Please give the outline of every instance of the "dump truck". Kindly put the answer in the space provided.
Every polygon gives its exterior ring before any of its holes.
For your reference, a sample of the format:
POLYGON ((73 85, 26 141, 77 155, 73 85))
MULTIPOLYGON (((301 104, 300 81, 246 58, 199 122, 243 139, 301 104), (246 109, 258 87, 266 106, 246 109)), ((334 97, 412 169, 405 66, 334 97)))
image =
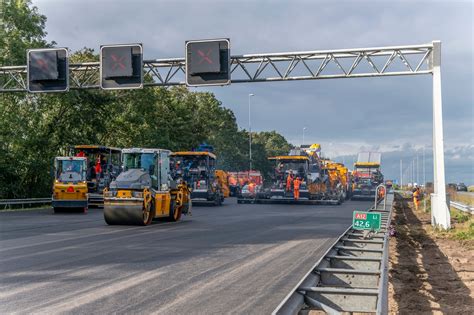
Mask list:
POLYGON ((354 169, 352 173, 352 194, 351 199, 371 199, 375 198, 376 190, 377 186, 384 182, 384 178, 381 172, 381 153, 377 152, 360 152, 357 161, 354 165, 354 169))
POLYGON ((218 206, 222 205, 225 197, 224 192, 226 185, 221 177, 216 174, 216 163, 217 157, 213 153, 206 151, 181 151, 171 153, 171 175, 174 180, 182 180, 189 184, 191 192, 191 198, 194 205, 205 204, 212 204, 218 206))
POLYGON ((123 170, 117 178, 111 182, 110 187, 104 191, 104 218, 106 223, 110 225, 150 225, 154 219, 163 219, 174 222, 180 220, 182 215, 190 213, 192 204, 189 187, 185 181, 181 180, 176 181, 171 179, 170 168, 170 151, 163 149, 141 148, 129 148, 122 151, 122 162, 123 170))
POLYGON ((320 158, 318 154, 320 150, 319 144, 313 144, 312 146, 303 149, 299 148, 291 150, 288 155, 268 158, 276 162, 275 172, 272 178, 271 187, 264 189, 264 193, 260 194, 255 202, 260 203, 293 203, 316 204, 320 203, 339 204, 344 201, 345 197, 340 175, 336 167, 332 164, 320 158), (295 198, 295 193, 293 185, 293 180, 288 181, 289 176, 302 179, 299 189, 299 198, 295 198))
POLYGON ((61 157, 56 157, 54 161, 54 180, 52 198, 52 205, 54 213, 65 211, 77 210, 86 213, 88 209, 88 198, 87 175, 87 158, 83 157, 72 157, 65 156, 61 157))
POLYGON ((69 148, 68 156, 86 157, 87 161, 87 183, 88 205, 90 207, 103 207, 103 190, 108 187, 111 182, 118 176, 121 171, 121 149, 119 148, 97 145, 76 145, 69 148))

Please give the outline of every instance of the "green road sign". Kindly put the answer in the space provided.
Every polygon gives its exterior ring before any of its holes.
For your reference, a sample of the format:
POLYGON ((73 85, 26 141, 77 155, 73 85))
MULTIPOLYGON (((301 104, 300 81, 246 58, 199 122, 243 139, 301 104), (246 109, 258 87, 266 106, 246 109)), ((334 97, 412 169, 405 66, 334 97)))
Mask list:
POLYGON ((354 211, 353 214, 353 229, 360 230, 373 230, 377 231, 380 230, 381 226, 381 214, 379 213, 372 212, 354 211))

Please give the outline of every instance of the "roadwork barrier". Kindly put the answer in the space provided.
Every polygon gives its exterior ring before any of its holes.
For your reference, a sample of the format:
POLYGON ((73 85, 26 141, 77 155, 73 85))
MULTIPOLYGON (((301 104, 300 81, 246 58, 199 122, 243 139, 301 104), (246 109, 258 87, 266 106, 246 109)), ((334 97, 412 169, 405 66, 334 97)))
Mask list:
POLYGON ((474 214, 474 207, 467 205, 464 204, 459 202, 450 201, 450 206, 458 210, 465 212, 472 214, 470 215, 474 214))
POLYGON ((350 227, 343 233, 326 253, 308 272, 305 276, 272 313, 276 315, 297 314, 304 314, 311 310, 319 310, 329 314, 356 313, 388 314, 388 261, 390 226, 394 196, 393 192, 388 194, 371 208, 368 212, 381 213, 381 229, 377 232, 373 232, 356 230, 350 227))
POLYGON ((22 206, 19 208, 25 208, 25 206, 29 206, 30 207, 33 205, 44 205, 51 204, 51 197, 46 197, 48 198, 40 198, 18 199, 0 199, 0 207, 2 207, 2 210, 12 209, 17 206, 22 206))

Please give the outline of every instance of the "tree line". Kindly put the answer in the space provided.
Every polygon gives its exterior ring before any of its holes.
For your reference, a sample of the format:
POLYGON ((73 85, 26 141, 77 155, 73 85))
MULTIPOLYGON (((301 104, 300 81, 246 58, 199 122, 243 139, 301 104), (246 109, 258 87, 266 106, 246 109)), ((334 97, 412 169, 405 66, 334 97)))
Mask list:
MULTIPOLYGON (((0 93, 0 198, 16 198, 43 197, 50 194, 52 182, 51 171, 53 160, 63 149, 76 144, 97 144, 119 147, 152 147, 165 148, 174 151, 195 149, 200 143, 206 143, 214 146, 219 168, 226 170, 247 170, 249 162, 248 131, 239 129, 233 112, 227 108, 210 92, 191 92, 186 87, 150 88, 135 90, 102 91, 98 90, 72 90, 66 93, 31 94, 21 93, 0 93)), ((45 18, 29 1, 4 1, 0 61, 1 65, 26 65, 26 48, 54 47, 55 43, 46 41, 45 18)), ((272 163, 266 159, 270 156, 287 153, 292 146, 283 136, 274 131, 253 133, 252 158, 254 167, 266 174, 272 171, 272 163)), ((91 49, 85 48, 71 54, 71 62, 91 61, 98 60, 98 55, 91 49)))

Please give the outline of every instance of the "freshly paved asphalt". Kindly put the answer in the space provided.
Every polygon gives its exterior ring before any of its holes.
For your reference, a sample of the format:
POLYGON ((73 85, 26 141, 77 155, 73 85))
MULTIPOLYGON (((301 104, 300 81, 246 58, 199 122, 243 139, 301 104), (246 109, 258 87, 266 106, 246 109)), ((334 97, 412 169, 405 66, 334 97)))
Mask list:
POLYGON ((222 207, 194 207, 192 215, 177 223, 156 223, 148 227, 106 226, 100 209, 91 209, 88 214, 53 214, 49 210, 0 213, 0 314, 60 313, 89 314, 127 313, 188 314, 269 314, 281 301, 351 222, 352 210, 366 210, 372 203, 361 201, 347 201, 342 206, 278 205, 238 205, 234 199, 228 199, 222 207))

